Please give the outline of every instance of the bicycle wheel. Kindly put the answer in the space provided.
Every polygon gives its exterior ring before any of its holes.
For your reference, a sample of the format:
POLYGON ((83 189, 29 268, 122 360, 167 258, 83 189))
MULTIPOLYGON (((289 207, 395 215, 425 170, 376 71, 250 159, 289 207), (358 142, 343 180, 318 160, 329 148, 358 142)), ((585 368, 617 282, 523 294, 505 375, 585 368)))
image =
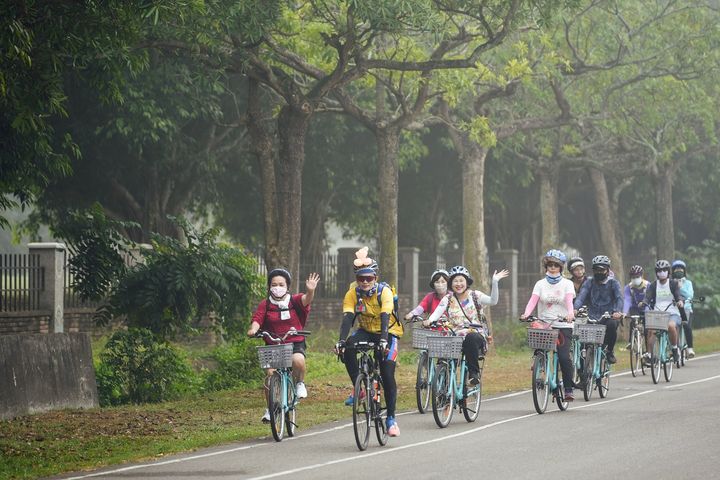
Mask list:
POLYGON ((469 371, 466 371, 465 375, 463 388, 464 396, 461 409, 467 422, 474 422, 477 418, 479 414, 479 409, 481 404, 482 386, 482 374, 479 378, 480 382, 476 385, 472 386, 468 384, 469 378, 469 371))
POLYGON ((450 422, 454 412, 454 405, 455 397, 454 386, 451 381, 451 373, 448 363, 444 361, 436 363, 435 377, 432 383, 432 406, 434 419, 440 428, 445 428, 450 422))
POLYGON ((377 379, 378 384, 378 388, 377 392, 371 390, 372 396, 372 414, 375 426, 376 436, 379 444, 383 446, 387 444, 388 438, 386 419, 387 413, 386 400, 383 394, 382 382, 380 378, 377 379))
POLYGON ((633 330, 631 337, 631 347, 629 351, 630 355, 630 367, 632 376, 635 378, 642 368, 642 357, 641 348, 639 342, 639 333, 637 330, 633 330))
POLYGON ((369 439, 371 419, 371 415, 370 398, 368 384, 368 378, 364 373, 360 373, 356 380, 353 393, 354 398, 353 405, 353 425, 356 442, 359 450, 363 451, 367 448, 369 439))
POLYGON ((656 384, 659 382, 660 376, 660 370, 661 366, 660 357, 660 336, 659 332, 657 332, 653 343, 651 359, 651 374, 653 383, 656 384))
POLYGON ((673 367, 675 362, 672 355, 672 350, 668 342, 666 349, 666 355, 667 361, 663 363, 663 371, 666 382, 668 382, 671 380, 673 372, 673 367))
POLYGON ((272 434, 275 440, 279 442, 282 440, 284 434, 285 420, 285 414, 283 406, 284 401, 282 393, 283 383, 283 379, 277 370, 270 378, 268 392, 268 408, 270 416, 270 421, 272 434))
POLYGON ((590 400, 595 384, 594 380, 595 352, 595 345, 588 345, 586 351, 586 355, 584 369, 583 396, 586 402, 590 400))
POLYGON ((429 368, 431 359, 430 358, 427 351, 422 351, 419 357, 416 380, 416 398, 418 410, 422 415, 427 411, 430 400, 430 393, 431 389, 430 384, 430 370, 429 368))
POLYGON ((285 418, 286 430, 289 437, 293 437, 295 435, 296 423, 295 424, 296 416, 297 404, 295 396, 295 387, 294 382, 289 382, 287 392, 287 401, 288 409, 285 414, 285 418))
POLYGON ((679 356, 677 364, 678 368, 685 366, 685 361, 687 353, 687 347, 685 335, 684 323, 681 322, 679 339, 678 343, 680 351, 679 352, 679 356))
POLYGON ((605 353, 602 353, 600 361, 600 377, 597 381, 597 387, 599 394, 600 398, 606 398, 608 394, 610 382, 610 376, 609 365, 605 353))
POLYGON ((544 413, 547 407, 549 396, 549 392, 547 364, 547 355, 543 352, 537 352, 533 358, 532 373, 532 384, 533 400, 535 408, 538 414, 544 413))
POLYGON ((639 336, 639 340, 638 342, 640 350, 639 349, 641 360, 640 364, 641 366, 641 370, 643 375, 646 375, 646 367, 644 359, 644 356, 646 352, 646 339, 644 334, 640 333, 639 332, 638 338, 639 336))

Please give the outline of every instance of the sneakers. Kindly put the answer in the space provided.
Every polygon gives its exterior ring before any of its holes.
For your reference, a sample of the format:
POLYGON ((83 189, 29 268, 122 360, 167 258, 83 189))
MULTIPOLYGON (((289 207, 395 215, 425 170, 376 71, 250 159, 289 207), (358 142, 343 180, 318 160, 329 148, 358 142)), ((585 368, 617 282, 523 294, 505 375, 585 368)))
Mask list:
MULTIPOLYGON (((352 392, 344 402, 345 405, 348 406, 352 406, 354 403, 354 398, 352 392)), ((363 389, 361 392, 361 399, 365 398, 365 392, 363 389)))
POLYGON ((676 362, 679 360, 679 351, 677 346, 673 346, 672 349, 672 353, 673 361, 676 362))
POLYGON ((475 386, 479 384, 480 382, 479 375, 480 374, 476 372, 474 373, 470 373, 469 380, 468 382, 471 386, 475 386))
POLYGON ((687 357, 689 358, 693 358, 695 357, 695 353, 693 348, 689 347, 687 350, 687 357))
POLYGON ((618 361, 617 360, 612 350, 609 350, 607 353, 607 360, 609 364, 614 364, 618 361))
POLYGON ((304 382, 298 382, 295 387, 296 387, 296 395, 298 399, 307 398, 307 390, 305 386, 304 382))
POLYGON ((573 389, 571 388, 566 388, 564 394, 564 400, 567 401, 574 401, 574 396, 573 389))
POLYGON ((642 361, 644 366, 649 367, 653 366, 652 365, 652 361, 651 356, 649 352, 645 352, 642 356, 642 361))
POLYGON ((391 437, 396 437, 400 435, 400 430, 394 417, 393 417, 388 416, 386 420, 386 424, 388 435, 391 437))
POLYGON ((270 416, 268 408, 267 410, 266 408, 263 417, 262 415, 261 422, 264 423, 270 423, 270 416))

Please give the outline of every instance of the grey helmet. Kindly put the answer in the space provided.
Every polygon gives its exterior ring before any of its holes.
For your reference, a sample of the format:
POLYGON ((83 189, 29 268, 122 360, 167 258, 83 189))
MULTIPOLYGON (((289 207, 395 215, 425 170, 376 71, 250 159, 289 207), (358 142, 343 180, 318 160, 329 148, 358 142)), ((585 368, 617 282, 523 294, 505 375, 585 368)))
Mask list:
POLYGON ((596 255, 592 260, 592 266, 593 268, 598 267, 604 267, 609 269, 611 265, 611 262, 609 258, 605 255, 596 255))

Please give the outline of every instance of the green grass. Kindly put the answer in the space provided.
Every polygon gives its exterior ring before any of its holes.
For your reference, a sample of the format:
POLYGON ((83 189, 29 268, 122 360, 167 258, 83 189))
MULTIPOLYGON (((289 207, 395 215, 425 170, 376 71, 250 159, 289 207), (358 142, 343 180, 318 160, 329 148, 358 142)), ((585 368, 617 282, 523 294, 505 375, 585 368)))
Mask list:
MULTIPOLYGON (((242 440, 269 436, 269 428, 258 421, 265 407, 261 389, 255 388, 196 395, 166 403, 84 410, 55 411, 0 422, 0 479, 34 478, 134 461, 151 459, 174 453, 242 440)), ((350 411, 342 403, 351 389, 344 367, 330 351, 334 341, 332 332, 318 332, 310 342, 307 381, 310 397, 302 402, 298 415, 301 430, 323 423, 349 419, 350 411)), ((494 348, 487 358, 483 381, 484 395, 527 389, 529 382, 530 352, 527 348, 494 348)), ((404 339, 397 374, 399 392, 398 410, 411 410, 415 408, 414 387, 417 355, 404 339)), ((695 349, 698 354, 720 350, 720 327, 695 331, 695 349)), ((628 368, 628 355, 618 348, 616 372, 628 368)), ((625 337, 621 335, 618 344, 623 345, 625 337)))

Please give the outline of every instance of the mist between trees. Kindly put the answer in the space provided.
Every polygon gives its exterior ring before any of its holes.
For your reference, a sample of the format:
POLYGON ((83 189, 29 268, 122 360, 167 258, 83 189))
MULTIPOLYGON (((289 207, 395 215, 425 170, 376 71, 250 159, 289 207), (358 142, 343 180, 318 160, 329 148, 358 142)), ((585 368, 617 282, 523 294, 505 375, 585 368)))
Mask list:
POLYGON ((301 258, 318 257, 328 249, 327 226, 331 221, 371 244, 385 281, 397 283, 398 245, 420 247, 423 262, 450 255, 460 259, 487 286, 487 251, 514 248, 530 261, 551 247, 570 247, 588 256, 602 252, 612 257, 614 272, 624 279, 626 257, 669 257, 719 235, 720 171, 717 145, 718 109, 719 12, 716 2, 564 0, 353 1, 209 0, 203 2, 103 2, 97 5, 55 2, 32 6, 12 5, 0 12, 0 87, 0 208, 34 205, 31 220, 10 226, 31 232, 43 223, 59 229, 69 209, 83 209, 99 201, 108 217, 139 224, 125 232, 133 241, 148 241, 151 232, 182 236, 167 216, 191 215, 198 221, 221 227, 229 238, 253 250, 262 246, 267 266, 285 266, 297 274, 301 258))

